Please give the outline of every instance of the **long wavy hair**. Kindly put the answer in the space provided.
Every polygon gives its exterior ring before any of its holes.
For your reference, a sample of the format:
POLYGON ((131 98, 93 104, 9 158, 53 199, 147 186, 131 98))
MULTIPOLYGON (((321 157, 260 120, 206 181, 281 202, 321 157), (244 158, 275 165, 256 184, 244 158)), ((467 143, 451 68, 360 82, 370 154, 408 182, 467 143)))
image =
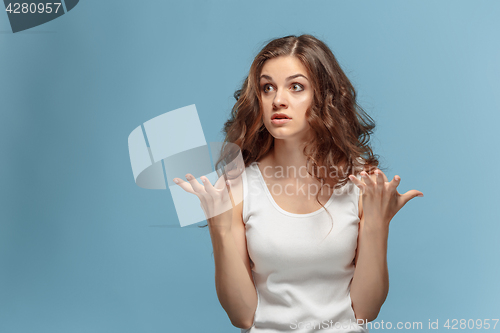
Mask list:
MULTIPOLYGON (((277 57, 288 56, 296 57, 306 68, 311 79, 314 95, 312 103, 306 112, 306 118, 314 134, 306 143, 303 151, 307 158, 307 169, 309 174, 321 182, 323 188, 325 183, 335 183, 335 188, 344 186, 348 181, 351 174, 355 175, 363 169, 370 173, 379 166, 378 155, 374 154, 369 144, 370 137, 375 127, 375 121, 356 103, 356 91, 338 63, 334 55, 327 45, 312 35, 305 34, 298 36, 291 35, 269 41, 255 58, 241 88, 234 93, 235 102, 230 117, 224 124, 223 131, 225 136, 220 156, 216 164, 217 170, 230 159, 224 151, 228 142, 239 146, 246 167, 263 156, 271 150, 274 144, 274 138, 267 130, 263 122, 263 114, 261 94, 259 82, 262 69, 266 61, 277 57), (340 166, 344 170, 341 174, 337 173, 340 166), (330 170, 337 170, 332 178, 330 170)), ((315 200, 328 212, 319 199, 319 190, 315 200)))

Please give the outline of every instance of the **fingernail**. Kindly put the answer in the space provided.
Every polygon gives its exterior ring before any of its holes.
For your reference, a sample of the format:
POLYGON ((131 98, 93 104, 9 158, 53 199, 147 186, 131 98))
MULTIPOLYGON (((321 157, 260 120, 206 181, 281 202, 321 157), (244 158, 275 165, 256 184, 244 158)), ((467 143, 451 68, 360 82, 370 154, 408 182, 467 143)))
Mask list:
POLYGON ((421 197, 425 196, 423 194, 418 194, 417 196, 421 197))
POLYGON ((226 182, 227 185, 230 185, 230 183, 228 179, 226 182))
POLYGON ((175 183, 179 183, 179 181, 177 178, 175 179, 174 180, 175 183))

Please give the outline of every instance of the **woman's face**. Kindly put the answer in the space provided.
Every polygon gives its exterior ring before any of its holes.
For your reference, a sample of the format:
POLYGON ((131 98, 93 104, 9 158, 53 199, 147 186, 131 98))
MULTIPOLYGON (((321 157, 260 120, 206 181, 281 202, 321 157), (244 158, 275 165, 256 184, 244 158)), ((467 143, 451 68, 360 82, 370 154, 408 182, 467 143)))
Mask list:
POLYGON ((306 110, 310 107, 313 100, 313 90, 307 70, 297 58, 290 56, 281 56, 266 61, 262 69, 260 80, 260 91, 262 99, 263 113, 263 121, 265 126, 271 135, 276 139, 291 139, 306 140, 311 129, 305 117, 306 110), (279 113, 286 115, 288 119, 272 119, 279 113))

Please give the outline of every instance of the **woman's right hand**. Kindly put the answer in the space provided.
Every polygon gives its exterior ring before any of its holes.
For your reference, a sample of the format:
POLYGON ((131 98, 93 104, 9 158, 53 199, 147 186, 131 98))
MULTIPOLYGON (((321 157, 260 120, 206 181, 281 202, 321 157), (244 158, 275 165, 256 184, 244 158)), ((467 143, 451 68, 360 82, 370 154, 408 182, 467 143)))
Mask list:
POLYGON ((229 192, 229 184, 226 184, 224 176, 221 176, 213 186, 205 176, 200 177, 200 178, 204 184, 200 184, 194 176, 190 174, 186 174, 187 182, 179 178, 173 178, 174 182, 187 192, 194 194, 200 199, 200 205, 204 212, 207 222, 210 227, 215 227, 227 230, 231 230, 233 206, 229 192))

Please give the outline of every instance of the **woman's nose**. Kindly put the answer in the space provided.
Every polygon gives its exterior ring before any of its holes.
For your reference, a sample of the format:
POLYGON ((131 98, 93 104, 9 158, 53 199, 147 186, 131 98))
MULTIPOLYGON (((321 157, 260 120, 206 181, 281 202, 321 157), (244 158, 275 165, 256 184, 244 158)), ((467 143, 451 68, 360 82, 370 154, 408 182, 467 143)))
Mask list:
POLYGON ((287 107, 287 102, 285 97, 283 93, 279 91, 277 91, 274 99, 273 104, 276 107, 287 107))

